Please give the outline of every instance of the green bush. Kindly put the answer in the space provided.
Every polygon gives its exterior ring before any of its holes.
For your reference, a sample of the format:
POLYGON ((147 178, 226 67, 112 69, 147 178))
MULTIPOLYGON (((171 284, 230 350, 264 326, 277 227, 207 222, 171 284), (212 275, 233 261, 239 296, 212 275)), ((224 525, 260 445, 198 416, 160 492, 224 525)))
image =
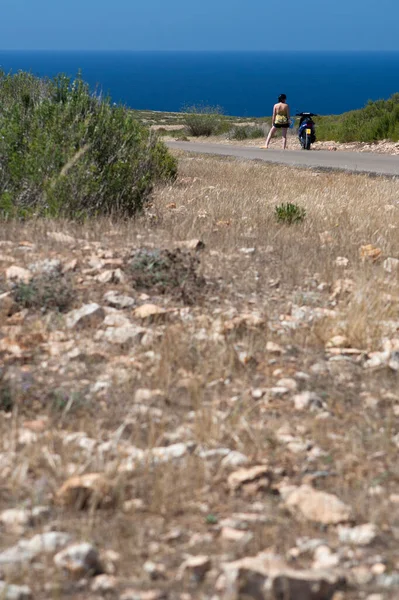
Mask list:
POLYGON ((73 218, 100 215, 132 215, 142 209, 156 181, 175 178, 177 169, 175 160, 155 135, 137 122, 132 113, 122 106, 112 106, 108 99, 101 99, 90 93, 88 86, 79 76, 74 81, 61 74, 53 80, 43 80, 23 72, 10 76, 0 72, 0 216, 7 217, 52 216, 73 218))
POLYGON ((0 379, 0 411, 7 412, 12 412, 14 405, 14 400, 12 392, 10 385, 1 378, 0 379))
POLYGON ((386 139, 394 141, 399 141, 399 93, 396 93, 387 100, 369 101, 364 108, 348 112, 338 116, 321 117, 317 121, 317 137, 321 140, 332 140, 340 142, 352 142, 356 141, 365 142, 371 142, 386 139))
POLYGON ((275 206, 275 216, 278 222, 285 223, 290 225, 294 223, 298 223, 304 220, 306 213, 305 209, 296 204, 292 203, 282 203, 282 204, 275 206))
POLYGON ((55 310, 59 312, 65 312, 69 310, 75 298, 75 293, 71 279, 61 274, 45 273, 34 277, 27 283, 21 282, 17 283, 13 289, 13 297, 16 303, 22 308, 31 308, 39 310, 44 313, 50 310, 55 310))
POLYGON ((236 125, 230 130, 228 135, 229 139, 241 140, 250 139, 255 139, 259 138, 266 137, 265 130, 261 126, 257 125, 248 125, 242 126, 236 125))
POLYGON ((183 107, 183 120, 189 135, 197 137, 200 136, 208 136, 219 134, 223 129, 223 116, 222 109, 216 105, 216 107, 199 105, 183 107))

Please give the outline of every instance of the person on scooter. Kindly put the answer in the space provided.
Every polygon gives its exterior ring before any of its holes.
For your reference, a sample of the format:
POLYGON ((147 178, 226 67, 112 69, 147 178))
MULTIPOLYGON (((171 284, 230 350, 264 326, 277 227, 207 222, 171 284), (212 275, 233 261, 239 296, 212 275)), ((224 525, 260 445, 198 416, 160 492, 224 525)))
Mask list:
POLYGON ((273 108, 272 127, 267 137, 266 142, 265 148, 268 149, 270 141, 277 129, 281 129, 282 134, 283 150, 285 150, 287 145, 287 130, 290 125, 290 110, 289 106, 286 101, 286 94, 281 94, 278 98, 278 103, 275 104, 273 108))

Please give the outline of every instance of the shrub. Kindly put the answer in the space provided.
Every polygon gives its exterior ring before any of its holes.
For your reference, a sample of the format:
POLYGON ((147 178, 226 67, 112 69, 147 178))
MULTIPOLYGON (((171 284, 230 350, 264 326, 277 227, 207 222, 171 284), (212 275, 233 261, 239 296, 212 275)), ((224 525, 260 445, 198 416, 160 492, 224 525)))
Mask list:
POLYGON ((241 140, 250 139, 255 139, 265 137, 266 135, 265 129, 261 126, 257 125, 250 125, 242 126, 236 125, 230 130, 228 135, 229 139, 241 140))
POLYGON ((355 141, 366 142, 371 142, 383 139, 399 140, 399 92, 387 100, 369 101, 364 108, 348 112, 338 116, 332 117, 333 116, 319 118, 317 124, 317 130, 318 138, 322 140, 332 140, 342 142, 351 142, 355 141))
POLYGON ((305 209, 296 204, 292 203, 283 203, 276 206, 275 209, 275 215, 278 222, 289 224, 298 223, 304 220, 306 213, 305 209))
POLYGON ((61 312, 66 312, 72 304, 75 296, 71 280, 61 274, 50 274, 42 274, 35 277, 28 283, 18 282, 13 289, 13 296, 15 301, 23 308, 30 308, 37 309, 44 313, 50 310, 55 310, 61 312))
POLYGON ((0 74, 0 215, 13 217, 40 216, 62 216, 73 218, 104 214, 132 215, 141 209, 148 198, 155 181, 176 177, 176 162, 156 135, 140 124, 125 107, 111 105, 108 99, 102 99, 90 93, 88 86, 79 76, 75 81, 61 74, 53 80, 42 80, 23 72, 13 75, 0 74))
POLYGON ((14 405, 14 401, 12 391, 10 385, 2 379, 0 377, 0 411, 7 412, 12 412, 14 405))
POLYGON ((223 126, 223 116, 221 108, 217 106, 217 107, 197 105, 183 108, 184 114, 183 119, 189 135, 197 137, 215 135, 220 132, 223 126))
POLYGON ((187 251, 176 250, 152 249, 141 248, 134 251, 128 261, 126 270, 132 278, 132 282, 135 289, 153 290, 152 293, 169 294, 189 303, 193 302, 205 284, 204 279, 198 275, 199 260, 197 256, 187 251))

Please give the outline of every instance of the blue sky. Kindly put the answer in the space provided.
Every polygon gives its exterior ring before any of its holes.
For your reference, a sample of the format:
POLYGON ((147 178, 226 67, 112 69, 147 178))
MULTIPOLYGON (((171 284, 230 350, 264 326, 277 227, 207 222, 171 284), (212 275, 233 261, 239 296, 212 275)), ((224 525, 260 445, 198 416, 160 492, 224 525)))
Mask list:
POLYGON ((399 0, 98 0, 1 0, 1 49, 156 50, 399 50, 399 0))

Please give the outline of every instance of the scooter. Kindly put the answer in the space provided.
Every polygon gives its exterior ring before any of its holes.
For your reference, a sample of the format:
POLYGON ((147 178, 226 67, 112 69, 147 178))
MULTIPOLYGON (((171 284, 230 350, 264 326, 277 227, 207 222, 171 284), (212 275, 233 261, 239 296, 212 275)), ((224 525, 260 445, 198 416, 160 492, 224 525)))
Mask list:
POLYGON ((302 148, 306 150, 310 150, 311 144, 316 141, 315 124, 312 117, 319 116, 315 114, 310 112, 302 112, 295 115, 301 117, 299 122, 298 133, 298 137, 302 148))

